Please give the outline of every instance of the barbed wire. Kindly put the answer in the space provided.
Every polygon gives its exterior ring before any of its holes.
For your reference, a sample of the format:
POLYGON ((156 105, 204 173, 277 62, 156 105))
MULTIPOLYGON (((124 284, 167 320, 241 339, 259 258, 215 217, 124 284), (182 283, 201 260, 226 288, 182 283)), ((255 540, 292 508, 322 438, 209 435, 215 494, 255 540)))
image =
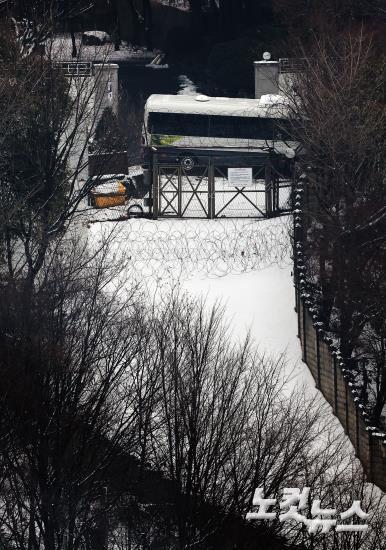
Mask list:
POLYGON ((273 265, 289 265, 290 257, 289 216, 267 220, 157 220, 135 219, 119 222, 94 223, 88 227, 88 237, 91 247, 96 247, 109 240, 109 253, 115 262, 124 266, 125 274, 130 280, 142 283, 148 282, 164 287, 172 287, 180 281, 198 277, 217 278, 232 274, 238 274, 267 268, 273 265))

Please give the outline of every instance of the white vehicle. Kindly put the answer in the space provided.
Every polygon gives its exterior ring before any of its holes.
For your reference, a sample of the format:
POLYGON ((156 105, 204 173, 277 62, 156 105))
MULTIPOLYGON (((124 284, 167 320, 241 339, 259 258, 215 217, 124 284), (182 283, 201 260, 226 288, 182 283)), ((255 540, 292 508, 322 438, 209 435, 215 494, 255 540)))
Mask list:
POLYGON ((286 155, 289 159, 294 157, 297 144, 290 139, 290 124, 285 97, 278 95, 264 95, 259 99, 250 99, 200 96, 154 94, 150 96, 145 105, 144 124, 144 147, 163 147, 221 149, 246 149, 275 152, 286 155))

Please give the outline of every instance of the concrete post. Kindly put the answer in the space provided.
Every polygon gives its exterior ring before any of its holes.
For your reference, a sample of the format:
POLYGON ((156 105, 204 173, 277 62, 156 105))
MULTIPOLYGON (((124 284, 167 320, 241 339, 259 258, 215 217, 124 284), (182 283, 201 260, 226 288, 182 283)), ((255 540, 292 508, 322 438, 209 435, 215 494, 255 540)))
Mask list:
POLYGON ((269 94, 279 94, 279 87, 278 83, 279 71, 279 62, 270 60, 264 60, 260 61, 254 61, 255 83, 255 98, 260 99, 262 95, 269 94))
POLYGON ((208 176, 208 219, 215 219, 215 184, 214 165, 209 157, 208 176))
POLYGON ((95 95, 94 112, 97 119, 99 119, 106 108, 111 108, 114 114, 118 116, 118 103, 119 105, 118 96, 119 89, 118 82, 118 72, 119 68, 118 64, 109 64, 95 64, 95 95))
POLYGON ((158 155, 152 153, 151 171, 152 185, 152 192, 153 214, 153 219, 158 219, 159 212, 160 198, 159 180, 158 169, 158 155))

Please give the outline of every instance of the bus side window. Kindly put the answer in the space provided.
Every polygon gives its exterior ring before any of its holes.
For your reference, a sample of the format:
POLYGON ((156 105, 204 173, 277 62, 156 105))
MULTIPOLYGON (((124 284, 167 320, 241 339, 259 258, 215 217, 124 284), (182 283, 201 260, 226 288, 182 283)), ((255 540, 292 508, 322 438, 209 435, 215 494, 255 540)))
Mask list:
POLYGON ((151 113, 149 116, 149 120, 148 124, 150 133, 155 135, 198 136, 208 137, 209 119, 208 115, 200 115, 176 113, 151 113))
POLYGON ((212 115, 210 118, 210 128, 209 137, 218 138, 237 138, 238 124, 239 117, 212 115))
POLYGON ((183 119, 184 122, 181 129, 181 135, 184 135, 200 137, 207 137, 209 134, 209 115, 202 115, 188 114, 186 115, 180 115, 183 119))

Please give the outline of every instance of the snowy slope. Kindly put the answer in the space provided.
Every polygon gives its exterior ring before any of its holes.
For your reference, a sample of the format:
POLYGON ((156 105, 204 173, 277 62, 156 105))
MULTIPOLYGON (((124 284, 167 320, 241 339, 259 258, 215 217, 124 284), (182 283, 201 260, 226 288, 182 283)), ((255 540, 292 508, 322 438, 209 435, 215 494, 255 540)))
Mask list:
POLYGON ((267 268, 240 274, 230 274, 222 278, 210 279, 206 278, 186 280, 183 287, 194 296, 205 296, 208 306, 218 300, 226 305, 225 314, 231 325, 235 338, 244 338, 250 329, 253 338, 261 351, 265 351, 271 355, 279 355, 285 352, 288 363, 288 371, 294 370, 293 374, 297 382, 306 384, 311 390, 315 385, 311 373, 301 359, 301 352, 299 340, 296 336, 297 332, 297 318, 294 309, 294 293, 291 275, 291 269, 289 265, 274 265, 267 268))
POLYGON ((285 352, 288 359, 288 372, 295 368, 298 382, 314 388, 314 382, 310 373, 301 359, 301 353, 297 332, 297 319, 294 310, 294 292, 291 274, 290 246, 288 232, 288 218, 283 217, 270 220, 130 220, 116 223, 112 222, 92 223, 89 229, 90 240, 96 244, 114 233, 111 248, 116 260, 120 256, 125 265, 127 278, 138 282, 146 288, 151 299, 165 299, 175 287, 187 292, 192 296, 204 298, 209 306, 219 300, 225 307, 225 315, 231 326, 235 338, 243 338, 250 331, 259 348, 275 355, 285 352))

